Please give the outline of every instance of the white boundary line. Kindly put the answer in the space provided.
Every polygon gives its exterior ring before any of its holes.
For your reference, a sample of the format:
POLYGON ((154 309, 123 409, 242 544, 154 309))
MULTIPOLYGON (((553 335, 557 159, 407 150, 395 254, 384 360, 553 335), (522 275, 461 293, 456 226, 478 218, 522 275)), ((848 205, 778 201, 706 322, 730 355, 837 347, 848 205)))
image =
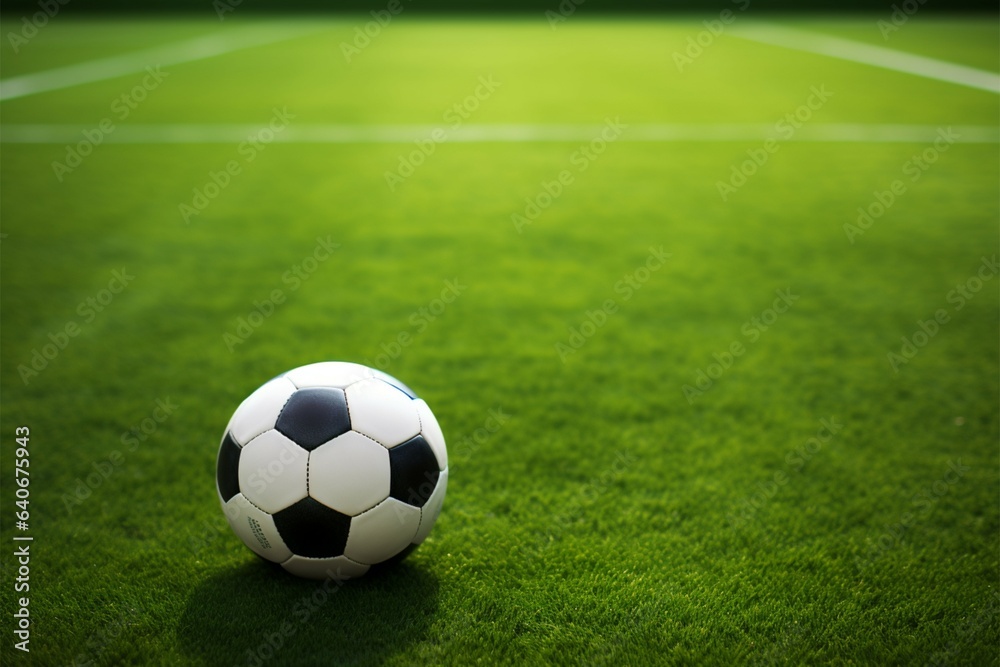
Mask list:
POLYGON ((886 69, 965 86, 994 93, 1000 93, 1000 75, 987 71, 865 43, 818 33, 769 24, 748 24, 735 29, 729 34, 742 39, 874 66, 886 69))
MULTIPOLYGON (((740 124, 682 124, 628 124, 617 141, 662 143, 679 142, 761 142, 772 138, 780 142, 871 143, 917 143, 932 142, 946 129, 958 135, 955 143, 978 144, 1000 144, 1000 128, 991 126, 950 126, 879 124, 805 124, 787 139, 776 133, 774 125, 740 124)), ((304 124, 290 126, 273 136, 276 143, 314 144, 397 144, 429 139, 434 131, 443 132, 444 143, 490 143, 589 142, 599 138, 605 125, 530 124, 468 125, 453 129, 429 125, 371 125, 304 124)), ((124 125, 103 136, 101 143, 128 144, 237 144, 257 135, 266 125, 238 124, 159 124, 155 125, 124 125)), ((11 144, 76 144, 85 140, 83 130, 95 130, 93 126, 71 125, 26 125, 0 125, 0 142, 11 144)))
POLYGON ((241 50, 282 41, 318 31, 322 27, 254 27, 227 31, 110 57, 0 80, 0 101, 3 101, 109 79, 141 71, 149 66, 168 66, 200 60, 241 50))

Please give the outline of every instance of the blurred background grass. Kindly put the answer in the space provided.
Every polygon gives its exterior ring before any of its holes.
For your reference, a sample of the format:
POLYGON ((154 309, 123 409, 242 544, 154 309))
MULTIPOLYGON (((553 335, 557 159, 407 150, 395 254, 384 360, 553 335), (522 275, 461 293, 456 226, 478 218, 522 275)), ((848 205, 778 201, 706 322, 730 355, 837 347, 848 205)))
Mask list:
MULTIPOLYGON (((632 142, 627 130, 581 173, 570 160, 584 141, 444 143, 393 192, 385 180, 414 143, 270 143, 187 225, 178 210, 230 160, 243 160, 231 136, 208 143, 104 143, 59 182, 51 163, 65 158, 66 143, 4 143, 1 155, 2 418, 9 445, 15 424, 32 427, 32 657, 39 664, 60 664, 82 655, 97 664, 249 664, 285 621, 294 629, 274 651, 273 664, 661 663, 994 663, 997 657, 998 294, 995 276, 959 311, 947 296, 997 253, 997 143, 953 145, 852 245, 844 230, 929 142, 787 142, 725 203, 717 187, 761 140, 632 142), (321 358, 376 362, 403 331, 413 340, 383 366, 429 400, 451 444, 453 474, 443 515, 426 544, 386 577, 327 591, 264 567, 228 532, 212 487, 217 441, 234 407, 264 379, 321 358), (939 308, 952 320, 897 374, 886 358, 939 308), (232 353, 222 338, 276 288, 288 299, 232 353), (519 235, 510 219, 566 168, 575 181, 519 235), (18 370, 71 320, 82 332, 27 385, 18 370), (688 402, 682 390, 736 340, 748 349, 705 393, 688 402), (556 349, 608 298, 621 308, 563 363, 556 349), (90 322, 77 309, 124 267, 136 279, 90 322), (753 343, 741 330, 786 288, 800 299, 753 343), (296 290, 281 278, 327 237, 341 247, 296 290), (672 255, 627 301, 614 285, 645 264, 651 245, 672 255), (179 408, 133 451, 122 439, 168 397, 179 408), (468 288, 423 331, 412 319, 456 279, 468 288), (801 466, 788 456, 816 435, 823 419, 844 425, 801 466), (511 416, 500 430, 475 439, 493 410, 511 416), (116 453, 122 460, 92 488, 80 486, 116 453), (935 487, 956 461, 968 468, 955 484, 935 487)), ((704 27, 694 18, 587 20, 575 17, 553 31, 543 18, 399 20, 350 64, 338 48, 365 16, 310 19, 315 34, 168 68, 169 75, 118 127, 267 124, 277 106, 295 115, 287 131, 321 124, 446 126, 443 115, 489 75, 500 83, 466 125, 648 123, 766 125, 797 109, 817 84, 835 93, 802 131, 838 123, 997 127, 996 94, 722 36, 682 73, 671 56, 704 27)), ((2 79, 193 37, 273 25, 249 14, 224 22, 192 18, 55 20, 17 55, 5 44, 2 79)), ((5 137, 27 124, 92 129, 142 77, 137 74, 2 102, 5 137)), ((920 13, 888 45, 997 72, 995 23, 920 13)), ((876 15, 837 21, 783 17, 782 24, 882 45, 876 15)), ((4 454, 1 536, 10 543, 14 489, 10 454, 4 454)))

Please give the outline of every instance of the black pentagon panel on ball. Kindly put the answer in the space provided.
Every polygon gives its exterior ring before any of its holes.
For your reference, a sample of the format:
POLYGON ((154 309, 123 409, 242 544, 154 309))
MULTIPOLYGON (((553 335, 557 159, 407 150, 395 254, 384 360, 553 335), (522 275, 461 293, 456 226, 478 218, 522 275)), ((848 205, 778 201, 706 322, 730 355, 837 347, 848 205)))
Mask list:
POLYGON ((223 502, 227 502, 240 492, 239 483, 239 465, 241 449, 229 433, 226 433, 220 448, 217 463, 217 484, 223 502))
POLYGON ((301 389, 292 394, 280 413, 276 422, 275 429, 305 449, 310 451, 351 429, 347 403, 344 391, 338 388, 321 387, 301 389))
POLYGON ((422 507, 430 497, 436 487, 440 473, 437 460, 431 447, 422 436, 418 435, 408 441, 389 450, 390 468, 390 496, 398 500, 416 507, 422 507))
POLYGON ((295 555, 314 558, 329 558, 343 555, 349 533, 351 518, 334 510, 311 498, 308 497, 273 515, 275 525, 283 541, 295 555))

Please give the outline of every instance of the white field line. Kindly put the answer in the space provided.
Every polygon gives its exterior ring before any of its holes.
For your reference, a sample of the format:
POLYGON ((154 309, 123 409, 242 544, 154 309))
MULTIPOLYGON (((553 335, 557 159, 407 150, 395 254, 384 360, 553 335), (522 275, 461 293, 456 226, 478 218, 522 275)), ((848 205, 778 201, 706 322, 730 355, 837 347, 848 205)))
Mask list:
POLYGON ((994 93, 1000 93, 1000 75, 987 71, 865 43, 818 33, 769 24, 749 24, 732 29, 731 35, 747 40, 869 65, 895 71, 965 86, 994 93))
MULTIPOLYGON (((626 126, 618 141, 660 143, 683 142, 754 142, 773 138, 779 141, 840 143, 919 143, 935 141, 939 132, 949 128, 958 134, 957 143, 980 144, 1000 144, 1000 128, 991 126, 949 126, 882 124, 808 124, 799 128, 791 138, 785 139, 775 133, 774 124, 682 124, 634 124, 626 126)), ((371 125, 306 124, 290 126, 273 136, 276 143, 314 144, 402 144, 428 139, 434 130, 443 131, 446 143, 494 143, 589 142, 599 138, 604 125, 530 124, 468 125, 449 130, 435 125, 371 125)), ((172 124, 140 125, 122 125, 103 137, 102 144, 237 144, 257 135, 266 125, 240 124, 172 124)), ((93 130, 94 126, 13 124, 0 126, 0 142, 11 144, 75 144, 85 140, 83 130, 93 130)))
POLYGON ((320 27, 285 26, 279 27, 255 27, 236 29, 105 58, 10 78, 0 81, 0 101, 8 100, 113 78, 141 71, 150 66, 170 66, 204 59, 245 49, 283 41, 318 31, 320 27))

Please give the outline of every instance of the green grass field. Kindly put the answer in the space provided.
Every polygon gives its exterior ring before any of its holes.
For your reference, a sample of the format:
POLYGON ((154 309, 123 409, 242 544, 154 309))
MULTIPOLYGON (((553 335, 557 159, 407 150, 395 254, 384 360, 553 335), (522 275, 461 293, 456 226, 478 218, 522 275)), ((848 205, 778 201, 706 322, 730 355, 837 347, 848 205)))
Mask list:
MULTIPOLYGON (((347 61, 343 49, 367 17, 272 20, 75 20, 57 16, 16 52, 4 38, 0 91, 28 90, 2 101, 2 416, 3 664, 351 665, 578 664, 997 664, 1000 641, 1000 462, 998 458, 998 96, 995 92, 747 39, 756 18, 742 15, 688 64, 674 60, 703 29, 699 18, 590 20, 583 9, 552 29, 542 16, 513 20, 397 18, 347 61), (329 358, 375 364, 411 385, 434 408, 450 445, 451 475, 445 508, 430 538, 403 564, 377 577, 326 587, 266 567, 233 536, 215 499, 214 474, 218 441, 235 406, 262 382, 291 367, 329 358), (15 528, 15 427, 30 427, 30 528, 15 528), (58 68, 135 53, 130 70, 109 77, 58 68), (30 655, 14 649, 18 597, 30 595, 30 655), (30 593, 14 592, 19 569, 13 537, 30 535, 30 593), (405 178, 389 179, 419 146, 434 147, 405 178), (339 245, 323 262, 313 259, 319 242, 339 245), (449 304, 438 301, 449 280, 460 295, 449 304), (227 47, 199 58, 196 44, 227 47), (859 228, 859 206, 874 215, 859 228)), ((874 17, 771 19, 781 25, 997 73, 997 18, 917 15, 884 41, 874 17)), ((1 34, 20 29, 20 16, 5 16, 1 34)))

